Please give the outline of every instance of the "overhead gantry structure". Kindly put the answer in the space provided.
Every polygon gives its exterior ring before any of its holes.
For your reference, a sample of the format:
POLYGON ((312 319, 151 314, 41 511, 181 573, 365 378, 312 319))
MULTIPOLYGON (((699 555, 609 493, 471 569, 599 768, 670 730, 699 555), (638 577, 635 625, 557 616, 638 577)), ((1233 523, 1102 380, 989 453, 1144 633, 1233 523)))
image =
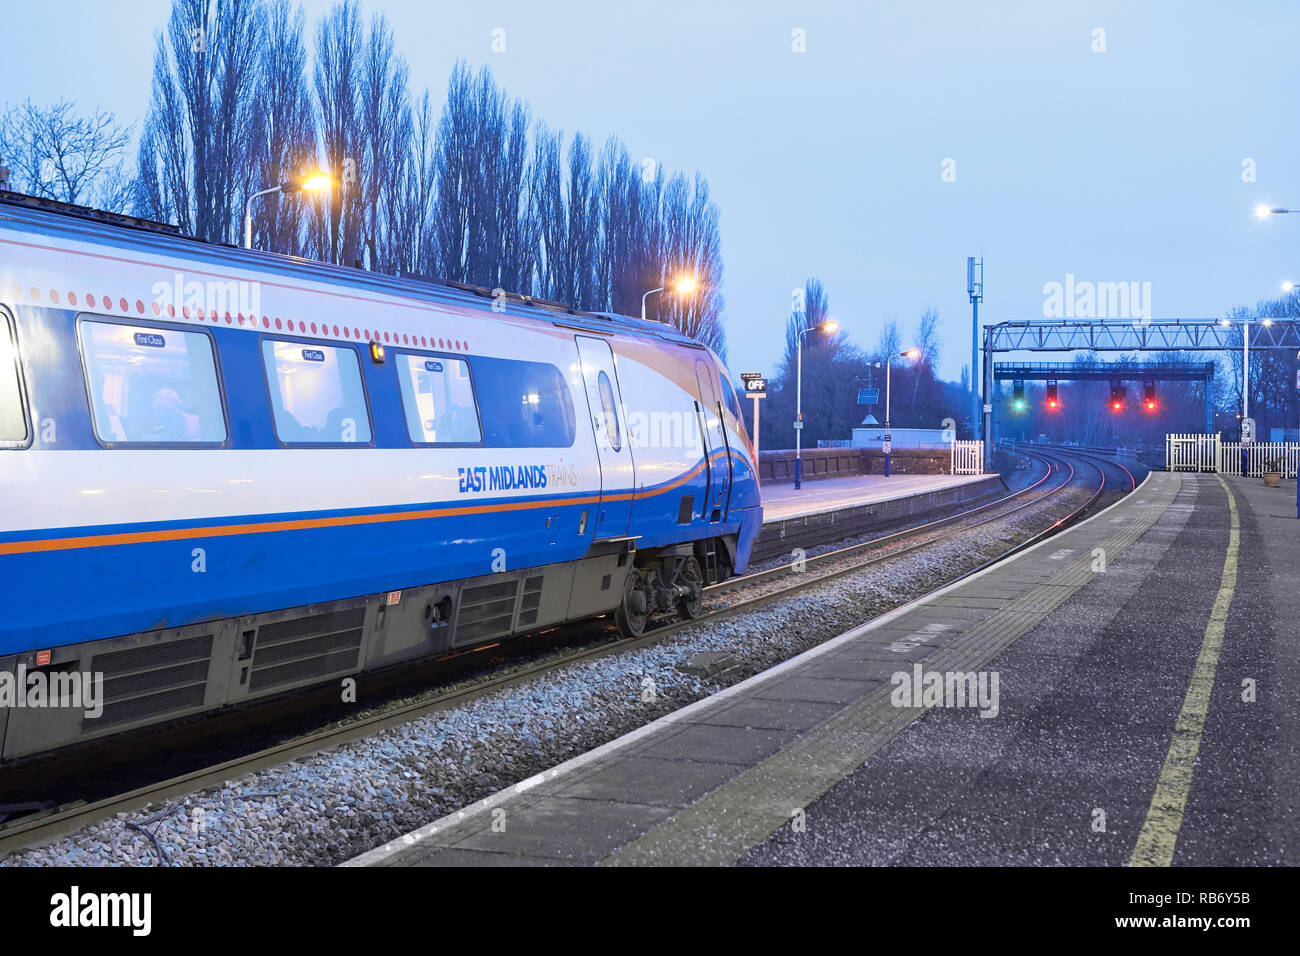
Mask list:
MULTIPOLYGON (((1246 349, 1300 349, 1300 319, 1262 317, 1249 319, 1203 318, 1114 320, 1041 320, 984 325, 983 348, 983 433, 986 461, 992 461, 994 439, 993 397, 996 380, 1015 376, 995 373, 993 357, 996 352, 1113 352, 1234 351, 1246 349)), ((1108 378, 1143 376, 1144 366, 1119 364, 1108 366, 1108 378)), ((1051 363, 1069 368, 1071 363, 1051 363)), ((1023 376, 1027 378, 1048 377, 1044 375, 1023 376)), ((1205 375, 1203 370, 1192 377, 1205 375)))

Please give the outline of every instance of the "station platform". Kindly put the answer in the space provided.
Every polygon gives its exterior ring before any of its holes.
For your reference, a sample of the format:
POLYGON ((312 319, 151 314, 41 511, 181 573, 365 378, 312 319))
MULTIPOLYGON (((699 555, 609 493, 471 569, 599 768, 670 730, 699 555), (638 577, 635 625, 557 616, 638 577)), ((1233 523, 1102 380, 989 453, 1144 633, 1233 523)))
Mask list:
POLYGON ((888 477, 881 475, 863 475, 816 479, 804 482, 802 489, 796 490, 793 483, 772 483, 762 486, 764 524, 815 515, 857 506, 874 504, 987 482, 991 476, 916 475, 896 474, 888 477))
POLYGON ((1270 490, 1258 480, 1153 472, 1136 492, 1089 519, 1004 562, 897 609, 773 668, 350 861, 348 865, 694 865, 845 864, 1296 865, 1300 860, 1300 539, 1294 481, 1270 490), (972 695, 925 696, 933 676, 971 675, 972 695))
POLYGON ((859 535, 874 533, 983 499, 1006 494, 1008 488, 998 475, 976 475, 972 476, 896 474, 888 477, 873 474, 817 479, 803 482, 803 488, 796 490, 792 483, 772 483, 762 486, 764 517, 762 529, 753 547, 751 562, 762 562, 788 552, 792 545, 807 548, 859 535))

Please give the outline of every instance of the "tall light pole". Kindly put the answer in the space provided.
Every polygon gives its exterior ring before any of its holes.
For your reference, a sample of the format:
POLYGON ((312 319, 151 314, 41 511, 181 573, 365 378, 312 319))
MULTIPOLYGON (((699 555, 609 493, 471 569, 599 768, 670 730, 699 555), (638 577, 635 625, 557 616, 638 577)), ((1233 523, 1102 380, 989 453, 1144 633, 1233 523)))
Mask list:
POLYGON ((250 196, 245 205, 244 236, 244 248, 252 249, 252 204, 255 199, 274 193, 290 193, 300 191, 319 191, 329 186, 331 181, 329 176, 320 172, 314 172, 306 175, 296 180, 291 180, 255 193, 250 196))
POLYGON ((969 383, 971 390, 971 419, 972 437, 979 438, 980 406, 980 388, 976 375, 979 364, 978 307, 983 295, 983 265, 982 258, 968 257, 967 263, 968 283, 968 294, 972 309, 972 361, 970 366, 969 383))
MULTIPOLYGON (((677 280, 673 285, 673 290, 682 295, 689 295, 694 291, 697 285, 696 280, 692 277, 686 276, 677 280)), ((665 291, 666 287, 662 286, 647 291, 642 295, 641 317, 644 322, 647 318, 646 303, 649 295, 665 291)))
MULTIPOLYGON (((893 360, 896 356, 890 355, 886 362, 886 415, 884 440, 882 444, 884 455, 884 476, 888 478, 891 474, 891 457, 892 445, 891 422, 891 374, 893 360)), ((921 349, 911 348, 897 355, 910 360, 919 357, 921 349)))
MULTIPOLYGON (((1265 220, 1270 216, 1284 216, 1292 212, 1300 212, 1300 209, 1289 209, 1278 206, 1266 206, 1262 204, 1255 207, 1255 215, 1265 220)), ((1242 382, 1242 407, 1245 408, 1245 394, 1251 385, 1249 358, 1249 338, 1251 334, 1248 327, 1244 332, 1247 340, 1247 348, 1243 362, 1245 375, 1242 382)), ((1296 518, 1300 518, 1300 476, 1296 476, 1296 518)), ((1282 289, 1288 293, 1292 293, 1296 288, 1295 282, 1283 282, 1282 289)), ((1242 451, 1242 476, 1245 477, 1245 445, 1243 440, 1242 451)), ((1296 390, 1300 393, 1300 377, 1296 377, 1296 390)), ((1300 361, 1300 354, 1296 354, 1296 359, 1300 361)), ((1265 319, 1265 324, 1270 320, 1265 319)))
POLYGON ((801 435, 803 424, 801 405, 802 353, 803 336, 815 331, 831 334, 838 330, 838 321, 827 319, 819 325, 801 330, 797 337, 797 355, 796 420, 794 424, 796 439, 795 490, 802 489, 801 435))
MULTIPOLYGON (((1254 434, 1253 423, 1249 418, 1249 336, 1250 320, 1242 320, 1243 338, 1243 386, 1241 419, 1242 423, 1242 456, 1243 478, 1247 473, 1247 461, 1248 457, 1247 446, 1254 442, 1254 434)), ((1268 326, 1272 325, 1272 320, 1266 318, 1261 320, 1261 325, 1268 326)), ((1219 325, 1228 326, 1232 324, 1231 320, 1223 319, 1219 325)))

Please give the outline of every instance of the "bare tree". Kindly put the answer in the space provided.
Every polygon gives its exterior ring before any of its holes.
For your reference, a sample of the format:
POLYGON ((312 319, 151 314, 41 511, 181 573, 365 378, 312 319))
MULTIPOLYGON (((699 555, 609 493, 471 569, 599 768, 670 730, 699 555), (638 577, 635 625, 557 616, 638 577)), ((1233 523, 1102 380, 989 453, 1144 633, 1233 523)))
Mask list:
POLYGON ((166 32, 158 34, 152 85, 152 99, 142 135, 139 164, 141 173, 135 201, 142 214, 175 221, 185 232, 211 241, 228 242, 238 235, 239 199, 249 191, 253 169, 251 146, 257 103, 253 94, 264 43, 265 6, 260 0, 175 0, 166 32))
POLYGON ((132 127, 119 127, 111 113, 99 110, 78 116, 74 102, 62 100, 49 107, 36 106, 29 100, 0 114, 0 159, 11 167, 11 185, 28 194, 80 205, 94 206, 111 211, 124 211, 129 201, 129 186, 123 173, 124 152, 132 134, 132 127))
POLYGON ((722 268, 717 208, 710 198, 707 182, 697 172, 692 186, 682 173, 671 178, 665 189, 662 204, 664 270, 660 284, 666 284, 678 275, 687 275, 695 279, 696 287, 692 294, 661 299, 661 309, 667 321, 686 334, 711 347, 725 360, 726 342, 722 320, 723 298, 721 294, 722 268))
POLYGON ((902 349, 902 337, 897 317, 892 317, 882 327, 878 337, 877 345, 871 356, 872 361, 883 362, 898 355, 902 349))
POLYGON ((566 240, 563 257, 562 288, 564 292, 559 298, 580 308, 600 308, 594 297, 595 256, 597 245, 598 217, 595 206, 593 159, 590 140, 581 134, 576 134, 569 148, 566 206, 567 217, 566 240))
POLYGON ((510 107, 503 129, 504 134, 494 193, 495 202, 496 238, 494 280, 491 287, 526 293, 531 291, 536 259, 536 230, 527 205, 527 194, 530 116, 527 107, 517 100, 510 107))
POLYGON ((394 271, 400 274, 429 275, 435 271, 437 259, 434 232, 434 211, 436 203, 436 127, 430 96, 426 90, 412 114, 412 128, 408 153, 402 160, 399 183, 395 203, 394 228, 405 240, 394 247, 394 271))
POLYGON ((468 268, 471 260, 470 235, 478 182, 477 132, 475 128, 475 85, 467 64, 460 60, 453 69, 448 85, 448 92, 437 130, 435 152, 437 199, 434 227, 438 252, 438 274, 446 280, 468 282, 468 268))
POLYGON ((537 293, 545 298, 559 299, 565 290, 564 259, 567 243, 567 226, 561 157, 563 133, 553 132, 540 123, 534 133, 533 156, 529 180, 529 210, 537 231, 537 293))
MULTIPOLYGON (((256 97, 262 107, 254 127, 251 148, 254 172, 251 184, 254 190, 284 182, 311 170, 316 164, 315 125, 306 77, 307 54, 303 11, 290 6, 289 0, 275 0, 269 5, 265 53, 260 63, 256 97)), ((283 253, 303 254, 305 243, 305 214, 309 203, 319 203, 319 196, 301 193, 273 194, 253 206, 254 244, 283 253)))
POLYGON ((829 318, 829 308, 828 299, 823 285, 819 279, 811 277, 806 280, 802 294, 801 309, 793 309, 786 325, 786 347, 783 360, 788 364, 793 361, 798 344, 798 337, 807 331, 811 340, 810 345, 830 340, 831 334, 820 332, 819 327, 829 318))
POLYGON ((395 54, 392 31, 385 17, 377 14, 372 20, 360 68, 360 91, 358 99, 361 158, 359 194, 361 198, 360 221, 368 267, 374 271, 397 272, 404 257, 402 248, 409 239, 398 228, 400 192, 404 185, 404 166, 409 160, 413 143, 414 125, 409 92, 409 70, 404 60, 395 54))
POLYGON ((312 243, 314 255, 326 261, 348 264, 357 264, 360 232, 360 149, 362 137, 357 104, 360 64, 363 53, 363 34, 357 0, 342 0, 318 26, 316 35, 314 84, 316 97, 319 146, 332 177, 328 203, 319 207, 313 216, 312 243))
MULTIPOLYGON (((912 401, 913 410, 917 409, 922 383, 926 383, 928 392, 933 393, 937 392, 937 380, 932 369, 938 360, 941 346, 938 336, 938 312, 931 308, 926 310, 920 318, 912 347, 918 350, 919 354, 913 361, 911 372, 913 378, 912 401)), ((931 398, 938 398, 932 394, 931 398)))

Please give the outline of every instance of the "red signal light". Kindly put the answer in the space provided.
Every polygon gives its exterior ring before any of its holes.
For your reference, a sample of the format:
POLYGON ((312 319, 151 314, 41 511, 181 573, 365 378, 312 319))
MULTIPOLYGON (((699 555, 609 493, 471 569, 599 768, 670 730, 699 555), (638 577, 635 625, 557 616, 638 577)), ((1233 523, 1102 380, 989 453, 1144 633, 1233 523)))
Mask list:
POLYGON ((1048 403, 1049 408, 1055 409, 1059 403, 1054 399, 1050 399, 1048 403))
POLYGON ((1156 403, 1152 400, 1148 400, 1146 404, 1146 409, 1149 411, 1153 411, 1156 407, 1156 403))
POLYGON ((1118 401, 1112 403, 1112 408, 1117 411, 1121 409, 1122 405, 1123 404, 1118 401))

